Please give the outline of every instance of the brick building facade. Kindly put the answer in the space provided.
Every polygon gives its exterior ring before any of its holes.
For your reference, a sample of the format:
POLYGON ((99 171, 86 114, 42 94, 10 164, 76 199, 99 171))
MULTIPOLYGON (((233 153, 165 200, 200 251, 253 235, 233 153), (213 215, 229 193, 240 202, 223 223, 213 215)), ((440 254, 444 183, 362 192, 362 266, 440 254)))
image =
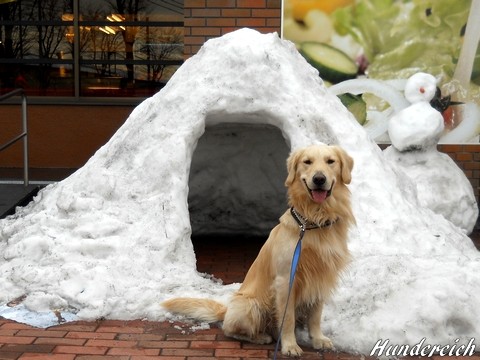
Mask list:
POLYGON ((220 36, 237 29, 245 27, 253 28, 263 33, 277 32, 280 33, 281 23, 281 0, 185 0, 184 5, 184 35, 185 55, 187 58, 196 53, 203 44, 208 39, 220 36))

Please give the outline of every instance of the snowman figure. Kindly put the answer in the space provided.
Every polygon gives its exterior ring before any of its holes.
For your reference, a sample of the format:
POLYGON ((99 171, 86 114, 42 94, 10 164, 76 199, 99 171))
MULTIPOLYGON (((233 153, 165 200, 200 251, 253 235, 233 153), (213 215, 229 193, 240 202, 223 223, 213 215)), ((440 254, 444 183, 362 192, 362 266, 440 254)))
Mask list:
POLYGON ((392 144, 397 150, 402 151, 431 148, 436 146, 444 129, 444 121, 441 113, 433 108, 430 103, 436 93, 437 85, 436 78, 430 74, 422 73, 417 73, 409 78, 406 83, 404 91, 405 97, 411 105, 394 115, 390 120, 388 126, 388 132, 392 144))
POLYGON ((395 114, 389 121, 388 132, 392 145, 384 150, 385 157, 403 171, 413 182, 416 186, 418 200, 421 205, 443 216, 468 234, 472 232, 478 217, 478 208, 472 187, 464 173, 449 156, 437 151, 437 145, 444 128, 444 119, 440 112, 431 106, 431 102, 437 91, 437 84, 434 76, 424 73, 417 73, 409 78, 405 86, 404 95, 411 105, 395 114))

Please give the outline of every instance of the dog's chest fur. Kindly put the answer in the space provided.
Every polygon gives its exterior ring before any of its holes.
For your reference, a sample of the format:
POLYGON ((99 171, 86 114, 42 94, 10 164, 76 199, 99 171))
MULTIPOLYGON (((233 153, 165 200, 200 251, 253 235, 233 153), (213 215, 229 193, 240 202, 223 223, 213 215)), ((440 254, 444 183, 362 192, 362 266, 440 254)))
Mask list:
MULTIPOLYGON (((325 236, 308 236, 314 234, 307 234, 303 241, 301 254, 296 273, 294 287, 294 292, 298 302, 304 305, 309 305, 321 300, 325 300, 330 296, 336 285, 340 274, 350 260, 350 256, 346 244, 340 244, 336 242, 332 242, 325 236)), ((319 233, 324 230, 318 230, 319 233)))

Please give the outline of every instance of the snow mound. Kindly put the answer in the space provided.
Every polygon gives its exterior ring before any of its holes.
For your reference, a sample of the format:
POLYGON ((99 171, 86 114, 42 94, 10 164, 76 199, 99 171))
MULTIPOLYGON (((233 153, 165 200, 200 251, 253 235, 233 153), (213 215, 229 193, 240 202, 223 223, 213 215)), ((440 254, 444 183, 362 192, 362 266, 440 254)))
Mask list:
POLYGON ((454 224, 463 229, 466 234, 470 234, 474 228, 478 217, 478 207, 472 186, 463 172, 450 157, 437 151, 437 145, 444 127, 444 120, 440 112, 433 108, 430 103, 436 92, 436 79, 432 75, 424 73, 416 73, 407 80, 405 88, 405 97, 413 104, 392 115, 389 121, 388 132, 393 145, 384 150, 385 157, 391 161, 416 183, 419 204, 443 216, 454 224))
POLYGON ((206 126, 221 123, 258 123, 272 125, 280 129, 291 149, 319 142, 340 144, 355 158, 355 164, 351 188, 357 227, 351 233, 350 245, 354 260, 334 298, 325 310, 324 329, 339 349, 368 353, 380 338, 399 344, 415 344, 424 337, 432 343, 448 343, 457 338, 480 337, 480 272, 480 257, 469 238, 450 222, 419 205, 413 184, 385 160, 381 151, 335 96, 328 92, 318 74, 298 53, 292 43, 282 40, 275 34, 262 35, 252 30, 244 29, 207 42, 197 55, 186 61, 161 92, 139 105, 113 137, 79 170, 68 178, 43 190, 33 203, 0 223, 0 304, 26 294, 25 305, 31 310, 60 309, 75 312, 79 318, 94 319, 102 316, 113 319, 147 318, 161 321, 166 315, 158 304, 165 298, 182 295, 210 297, 225 301, 238 285, 223 286, 196 272, 187 199, 189 172, 193 151, 206 126))
POLYGON ((421 205, 441 215, 460 228, 468 235, 472 232, 476 224, 479 212, 472 186, 465 174, 447 154, 440 153, 433 147, 425 149, 400 152, 394 146, 390 146, 384 150, 384 156, 403 171, 416 184, 418 200, 421 205))

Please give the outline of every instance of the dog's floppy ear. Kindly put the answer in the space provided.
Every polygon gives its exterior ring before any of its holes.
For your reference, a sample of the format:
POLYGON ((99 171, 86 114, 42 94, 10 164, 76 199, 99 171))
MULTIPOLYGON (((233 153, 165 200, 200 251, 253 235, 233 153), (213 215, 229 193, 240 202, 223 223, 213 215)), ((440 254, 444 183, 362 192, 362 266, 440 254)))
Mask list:
POLYGON ((291 153, 287 160, 287 167, 288 175, 285 182, 285 186, 290 186, 293 182, 295 180, 298 162, 301 156, 302 152, 301 150, 297 150, 297 151, 291 153))
POLYGON ((336 146, 335 145, 335 150, 337 153, 340 159, 341 163, 341 172, 342 180, 344 184, 349 184, 351 181, 351 173, 353 169, 354 162, 353 158, 346 153, 347 152, 340 147, 336 146))

